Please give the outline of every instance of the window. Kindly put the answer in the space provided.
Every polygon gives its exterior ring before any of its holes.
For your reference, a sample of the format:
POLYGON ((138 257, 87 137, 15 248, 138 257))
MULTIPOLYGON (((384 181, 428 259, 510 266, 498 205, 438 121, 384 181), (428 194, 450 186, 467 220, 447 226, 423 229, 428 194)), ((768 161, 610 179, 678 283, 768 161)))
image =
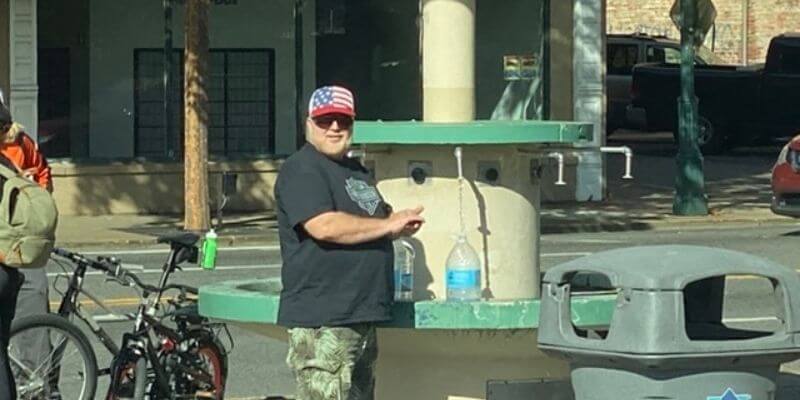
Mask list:
POLYGON ((680 50, 672 48, 666 48, 664 49, 665 53, 665 62, 671 64, 680 64, 681 60, 681 54, 680 50))
POLYGON ((779 67, 776 73, 800 73, 800 48, 787 46, 780 49, 779 61, 780 59, 779 67))
MULTIPOLYGON (((274 51, 270 49, 239 49, 231 50, 215 49, 210 51, 208 92, 209 98, 209 127, 208 138, 209 154, 215 156, 240 156, 274 154, 274 51)), ((183 51, 177 48, 173 54, 169 95, 169 110, 165 110, 163 72, 163 49, 139 49, 134 52, 135 86, 134 93, 135 109, 134 130, 136 141, 136 157, 165 157, 174 158, 182 154, 183 136, 183 51), (167 111, 171 116, 168 122, 164 117, 167 111)))
MULTIPOLYGON (((672 47, 663 47, 649 46, 646 51, 646 56, 647 62, 673 64, 677 65, 681 63, 681 53, 680 49, 672 47)), ((713 55, 710 51, 702 51, 698 50, 696 54, 699 56, 695 58, 695 65, 702 64, 713 63, 720 64, 717 57, 713 55)))
POLYGON ((635 44, 609 44, 607 47, 608 74, 613 75, 630 75, 633 67, 638 62, 638 46, 635 44))
POLYGON ((183 80, 182 51, 177 49, 173 52, 169 94, 171 116, 169 121, 165 121, 166 110, 164 100, 164 85, 163 72, 164 52, 160 49, 134 51, 134 119, 135 155, 143 157, 177 157, 181 152, 182 146, 181 142, 183 127, 183 101, 182 84, 183 80), (169 123, 169 132, 164 126, 169 123))
POLYGON ((68 157, 70 153, 70 142, 71 96, 69 68, 64 66, 70 66, 70 48, 38 48, 38 79, 39 85, 38 108, 38 140, 41 151, 48 158, 68 157))
POLYGON ((670 47, 664 47, 648 46, 646 52, 646 62, 656 63, 679 64, 681 59, 680 50, 670 47))

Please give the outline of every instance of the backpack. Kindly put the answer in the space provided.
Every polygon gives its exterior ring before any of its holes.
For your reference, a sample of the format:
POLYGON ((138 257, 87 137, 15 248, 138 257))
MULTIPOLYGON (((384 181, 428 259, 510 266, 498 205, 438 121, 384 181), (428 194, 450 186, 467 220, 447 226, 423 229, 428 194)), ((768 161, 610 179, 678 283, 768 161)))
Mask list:
POLYGON ((0 263, 15 268, 40 268, 45 266, 54 244, 58 213, 54 200, 49 192, 35 183, 19 175, 15 170, 8 167, 6 163, 0 162, 0 263))

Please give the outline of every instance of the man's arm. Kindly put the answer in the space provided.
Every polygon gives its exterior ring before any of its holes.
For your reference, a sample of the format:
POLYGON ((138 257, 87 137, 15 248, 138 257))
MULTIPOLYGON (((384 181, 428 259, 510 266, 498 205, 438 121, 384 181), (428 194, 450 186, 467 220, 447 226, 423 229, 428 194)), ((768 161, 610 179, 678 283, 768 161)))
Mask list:
POLYGON ((328 242, 350 245, 372 241, 387 236, 394 237, 400 235, 409 226, 420 226, 424 220, 420 215, 423 210, 422 206, 415 209, 399 211, 386 218, 375 218, 363 217, 336 211, 325 212, 314 217, 303 223, 304 229, 315 239, 328 242))

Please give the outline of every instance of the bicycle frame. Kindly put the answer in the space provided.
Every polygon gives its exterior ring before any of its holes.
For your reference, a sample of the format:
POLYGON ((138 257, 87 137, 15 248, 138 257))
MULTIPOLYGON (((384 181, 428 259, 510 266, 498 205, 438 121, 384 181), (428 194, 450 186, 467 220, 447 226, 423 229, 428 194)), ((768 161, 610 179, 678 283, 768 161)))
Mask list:
MULTIPOLYGON (((83 284, 86 272, 90 266, 84 262, 77 262, 75 270, 71 275, 68 281, 67 288, 64 293, 56 314, 67 319, 74 315, 84 322, 89 328, 92 333, 111 354, 115 356, 119 353, 120 348, 107 332, 95 321, 93 314, 83 309, 78 299, 80 295, 85 296, 102 309, 113 314, 113 310, 100 299, 83 288, 83 284)), ((103 375, 111 373, 109 368, 98 369, 98 375, 103 375)), ((133 316, 128 314, 124 316, 133 321, 133 316)))
MULTIPOLYGON (((93 334, 109 352, 114 358, 120 353, 120 348, 114 340, 96 321, 93 314, 82 307, 78 299, 82 294, 103 310, 114 315, 113 310, 107 304, 84 288, 83 284, 86 273, 90 266, 87 262, 73 262, 75 269, 69 276, 67 287, 62 296, 57 315, 69 320, 72 315, 76 316, 85 323, 93 334)), ((177 249, 171 249, 169 256, 160 280, 159 287, 163 287, 166 283, 170 273, 177 267, 175 263, 177 253, 177 249)), ((162 293, 158 292, 155 301, 151 304, 155 307, 152 312, 154 313, 161 301, 162 293)), ((132 321, 136 319, 139 312, 123 314, 125 318, 132 321)), ((110 367, 98 369, 98 376, 110 374, 110 367)), ((148 295, 143 295, 143 301, 147 301, 148 295)), ((53 281, 54 288, 58 280, 53 281)), ((140 329, 137 321, 136 330, 140 329)))
MULTIPOLYGON (((123 349, 120 355, 124 354, 125 349, 132 350, 131 358, 144 357, 155 377, 154 384, 160 398, 169 398, 171 393, 169 378, 164 366, 159 358, 158 352, 152 341, 150 333, 155 333, 157 337, 165 337, 177 343, 181 342, 183 337, 181 333, 166 326, 155 318, 147 314, 141 314, 141 326, 135 333, 126 333, 123 342, 123 349)), ((211 385, 213 380, 207 372, 179 364, 174 366, 199 381, 211 385)), ((144 310, 148 307, 143 304, 140 310, 144 310)))
MULTIPOLYGON (((157 337, 169 339, 178 344, 183 338, 183 332, 168 327, 155 317, 155 313, 159 310, 164 292, 168 287, 167 283, 170 275, 178 266, 177 259, 181 248, 173 245, 167 261, 162 268, 162 273, 155 294, 145 289, 141 301, 135 314, 134 332, 124 334, 122 346, 119 356, 123 365, 138 357, 144 357, 155 375, 154 386, 160 397, 170 398, 171 392, 168 376, 164 366, 159 359, 159 354, 152 340, 151 331, 157 337), (126 349, 131 353, 125 354, 126 349)), ((211 380, 210 376, 202 370, 198 371, 180 364, 175 366, 199 381, 209 384, 211 380)))

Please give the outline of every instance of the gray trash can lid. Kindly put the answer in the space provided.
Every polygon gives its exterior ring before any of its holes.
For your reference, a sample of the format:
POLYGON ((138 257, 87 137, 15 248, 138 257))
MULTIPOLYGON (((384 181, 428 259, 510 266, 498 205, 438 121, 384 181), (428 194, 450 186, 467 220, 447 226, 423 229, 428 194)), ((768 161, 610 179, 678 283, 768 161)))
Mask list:
POLYGON ((682 290, 689 283, 716 276, 731 275, 758 275, 778 280, 796 288, 800 286, 800 276, 792 269, 756 256, 736 251, 699 246, 679 245, 665 245, 661 246, 642 246, 611 250, 592 254, 557 266, 547 271, 544 278, 544 283, 567 283, 575 272, 595 272, 607 276, 614 287, 632 289, 682 290))

